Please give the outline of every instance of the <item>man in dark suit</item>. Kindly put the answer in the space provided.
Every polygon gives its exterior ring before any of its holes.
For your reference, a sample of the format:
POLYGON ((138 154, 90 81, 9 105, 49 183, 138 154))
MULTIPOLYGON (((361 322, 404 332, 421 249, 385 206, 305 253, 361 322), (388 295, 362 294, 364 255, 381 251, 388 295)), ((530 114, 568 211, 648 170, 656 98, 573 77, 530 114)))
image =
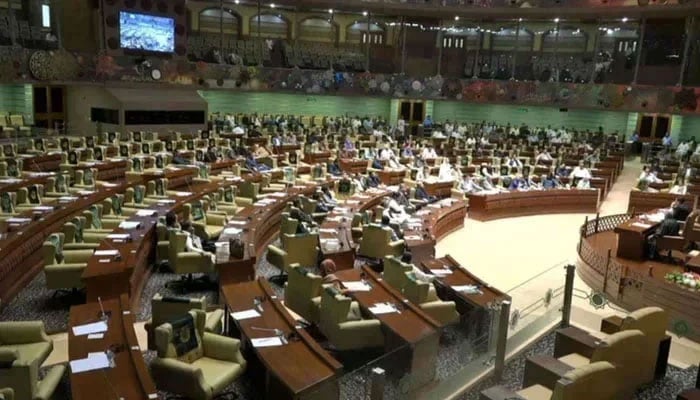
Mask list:
POLYGON ((677 236, 680 231, 680 223, 674 217, 673 211, 665 214, 664 219, 653 234, 649 236, 648 241, 649 259, 657 259, 659 256, 657 250, 657 238, 665 236, 677 236))
POLYGON ((691 212, 691 206, 687 203, 685 198, 676 198, 674 202, 671 205, 671 207, 674 219, 678 221, 685 221, 691 212))

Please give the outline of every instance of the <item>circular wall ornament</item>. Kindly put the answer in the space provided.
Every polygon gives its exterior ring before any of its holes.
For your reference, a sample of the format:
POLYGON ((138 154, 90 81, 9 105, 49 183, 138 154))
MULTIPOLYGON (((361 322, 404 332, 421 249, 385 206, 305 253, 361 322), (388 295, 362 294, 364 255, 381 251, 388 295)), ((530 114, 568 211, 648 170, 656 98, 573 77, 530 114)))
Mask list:
POLYGON ((162 74, 160 70, 156 68, 153 68, 151 72, 151 76, 153 80, 160 80, 162 76, 162 74))

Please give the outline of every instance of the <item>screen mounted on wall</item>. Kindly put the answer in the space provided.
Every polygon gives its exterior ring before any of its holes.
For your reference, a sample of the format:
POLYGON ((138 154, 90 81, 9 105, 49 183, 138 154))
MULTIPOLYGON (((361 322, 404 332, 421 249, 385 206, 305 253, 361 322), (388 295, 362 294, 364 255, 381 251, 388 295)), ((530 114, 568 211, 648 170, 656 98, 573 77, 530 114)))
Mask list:
POLYGON ((155 16, 121 11, 120 14, 120 47, 124 49, 166 53, 170 53, 174 51, 175 43, 175 23, 173 18, 155 16))

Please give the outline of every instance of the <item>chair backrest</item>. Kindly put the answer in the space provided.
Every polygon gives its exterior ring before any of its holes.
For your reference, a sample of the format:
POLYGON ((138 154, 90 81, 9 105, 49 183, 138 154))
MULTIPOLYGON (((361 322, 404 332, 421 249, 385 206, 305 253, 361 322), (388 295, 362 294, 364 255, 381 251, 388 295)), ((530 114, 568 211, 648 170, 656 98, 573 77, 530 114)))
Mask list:
POLYGON ((614 365, 618 370, 621 375, 621 379, 629 384, 636 382, 642 383, 645 378, 640 374, 640 370, 646 368, 649 360, 648 353, 650 349, 647 349, 647 340, 642 332, 638 330, 626 330, 615 333, 604 338, 594 351, 592 356, 589 362, 607 361, 614 365))
POLYGON ((384 265, 383 278, 392 287, 400 292, 403 291, 407 281, 407 273, 411 272, 412 266, 409 264, 404 263, 396 257, 389 255, 384 258, 384 265))
POLYGON ((288 213, 282 213, 282 216, 280 228, 280 234, 282 238, 284 234, 292 235, 296 234, 298 228, 299 220, 290 217, 288 213))
POLYGON ((65 234, 61 233, 53 233, 47 237, 46 241, 42 244, 42 255, 44 263, 44 266, 51 265, 62 262, 62 252, 65 234))
POLYGON ((0 193, 0 211, 4 214, 9 214, 14 213, 14 205, 13 194, 6 192, 2 192, 4 193, 0 193))
POLYGON ((239 195, 240 197, 256 199, 259 193, 260 185, 261 184, 247 181, 242 183, 239 187, 239 195))
POLYGON ((630 313, 623 321, 620 328, 621 331, 628 330, 639 330, 646 335, 649 341, 659 343, 665 336, 666 332, 666 328, 668 324, 668 315, 661 307, 645 307, 630 313))
POLYGON ((288 259, 290 264, 297 263, 304 267, 316 266, 318 262, 318 251, 319 237, 318 233, 304 233, 291 235, 285 234, 283 239, 284 245, 284 249, 288 254, 288 259))
POLYGON ((615 367, 610 362, 595 362, 572 370, 566 373, 555 385, 551 400, 615 400, 619 394, 619 386, 617 382, 617 376, 615 367))
POLYGON ((193 309, 203 310, 206 311, 207 305, 207 301, 205 296, 197 298, 181 297, 163 296, 160 294, 155 294, 151 302, 152 320, 153 326, 156 327, 173 319, 183 316, 193 309))
POLYGON ((430 287, 431 283, 420 281, 416 278, 415 273, 409 272, 405 273, 406 279, 405 284, 403 288, 403 293, 406 298, 411 302, 418 305, 425 303, 427 301, 430 287))
POLYGON ((352 301, 350 298, 343 295, 335 288, 331 285, 324 287, 321 291, 321 305, 319 325, 324 333, 332 332, 338 329, 338 325, 346 321, 351 305, 352 301))
POLYGON ((386 228, 376 224, 371 224, 363 226, 363 233, 358 253, 369 257, 382 258, 389 254, 387 249, 391 239, 391 235, 390 228, 386 227, 386 228))
POLYGON ((312 316, 311 308, 313 304, 311 299, 320 295, 322 280, 321 276, 310 273, 307 269, 301 267, 297 264, 292 264, 289 269, 287 286, 285 288, 285 305, 298 314, 310 322, 314 322, 312 316))
POLYGON ((203 347, 202 340, 206 318, 206 313, 201 310, 191 310, 183 317, 178 318, 162 324, 155 329, 155 341, 157 353, 159 358, 173 358, 186 363, 192 363, 203 356, 203 347))
POLYGON ((169 245, 169 261, 174 268, 177 258, 178 253, 185 251, 186 246, 187 234, 181 231, 177 231, 171 230, 168 235, 169 245))
POLYGON ((39 365, 36 363, 24 364, 26 363, 13 363, 8 366, 0 366, 0 388, 8 387, 12 389, 16 399, 33 399, 38 389, 39 375, 39 365))
POLYGON ((89 210, 85 211, 83 214, 86 218, 86 225, 90 230, 90 228, 95 229, 102 229, 102 204, 95 204, 90 206, 89 210))

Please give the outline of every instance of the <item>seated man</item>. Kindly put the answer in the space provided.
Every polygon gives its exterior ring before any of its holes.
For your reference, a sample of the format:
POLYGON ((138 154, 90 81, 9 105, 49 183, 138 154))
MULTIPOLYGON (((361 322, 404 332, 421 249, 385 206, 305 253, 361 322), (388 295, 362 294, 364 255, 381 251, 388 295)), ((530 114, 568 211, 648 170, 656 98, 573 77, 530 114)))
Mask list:
POLYGON ((409 214, 405 211, 404 207, 399 204, 396 199, 398 195, 394 193, 386 200, 385 207, 383 212, 383 216, 387 217, 391 223, 397 224, 401 224, 410 218, 409 214))
POLYGON ((370 172, 368 177, 367 180, 367 186, 374 188, 378 187, 381 183, 381 181, 375 172, 371 171, 373 172, 370 172))
POLYGON ((267 165, 260 163, 258 163, 252 152, 250 152, 246 155, 246 159, 245 164, 246 168, 254 172, 265 172, 270 170, 270 169, 267 165))
POLYGON ((328 173, 329 173, 334 176, 342 176, 342 171, 339 164, 339 160, 337 158, 332 161, 327 162, 327 167, 328 173))
POLYGON ((542 185, 543 189, 552 189, 561 188, 562 186, 561 182, 555 177, 553 173, 550 172, 549 174, 545 176, 542 180, 542 185))
POLYGON ((194 227, 190 221, 183 221, 181 224, 181 231, 188 235, 187 237, 185 246, 188 252, 194 252, 211 255, 212 263, 216 264, 215 251, 215 247, 213 243, 203 242, 194 232, 194 227))
POLYGON ((524 191, 529 190, 529 185, 528 180, 524 179, 522 175, 521 174, 517 174, 515 178, 511 181, 509 188, 511 190, 519 190, 524 191))
POLYGON ((399 240, 403 238, 402 236, 403 236, 399 227, 396 223, 393 223, 388 215, 383 215, 381 219, 381 224, 382 226, 387 227, 391 229, 391 241, 395 241, 399 240))
POLYGON ((680 197, 675 199, 671 206, 673 218, 678 221, 685 221, 692 210, 692 207, 687 203, 685 198, 680 197))
POLYGON ((484 188, 477 184, 470 175, 464 173, 463 179, 460 185, 460 189, 466 194, 474 194, 482 192, 484 188))
POLYGON ((657 228, 654 234, 650 235, 648 239, 648 250, 650 259, 654 259, 658 258, 657 245, 657 238, 665 236, 677 236, 680 231, 680 225, 678 221, 674 218, 673 212, 667 212, 664 217, 664 219, 661 223, 657 228))
POLYGON ((437 198, 428 194, 425 189, 422 182, 418 181, 416 185, 415 192, 415 198, 418 200, 422 200, 427 202, 428 203, 432 203, 438 200, 437 199, 437 198))

